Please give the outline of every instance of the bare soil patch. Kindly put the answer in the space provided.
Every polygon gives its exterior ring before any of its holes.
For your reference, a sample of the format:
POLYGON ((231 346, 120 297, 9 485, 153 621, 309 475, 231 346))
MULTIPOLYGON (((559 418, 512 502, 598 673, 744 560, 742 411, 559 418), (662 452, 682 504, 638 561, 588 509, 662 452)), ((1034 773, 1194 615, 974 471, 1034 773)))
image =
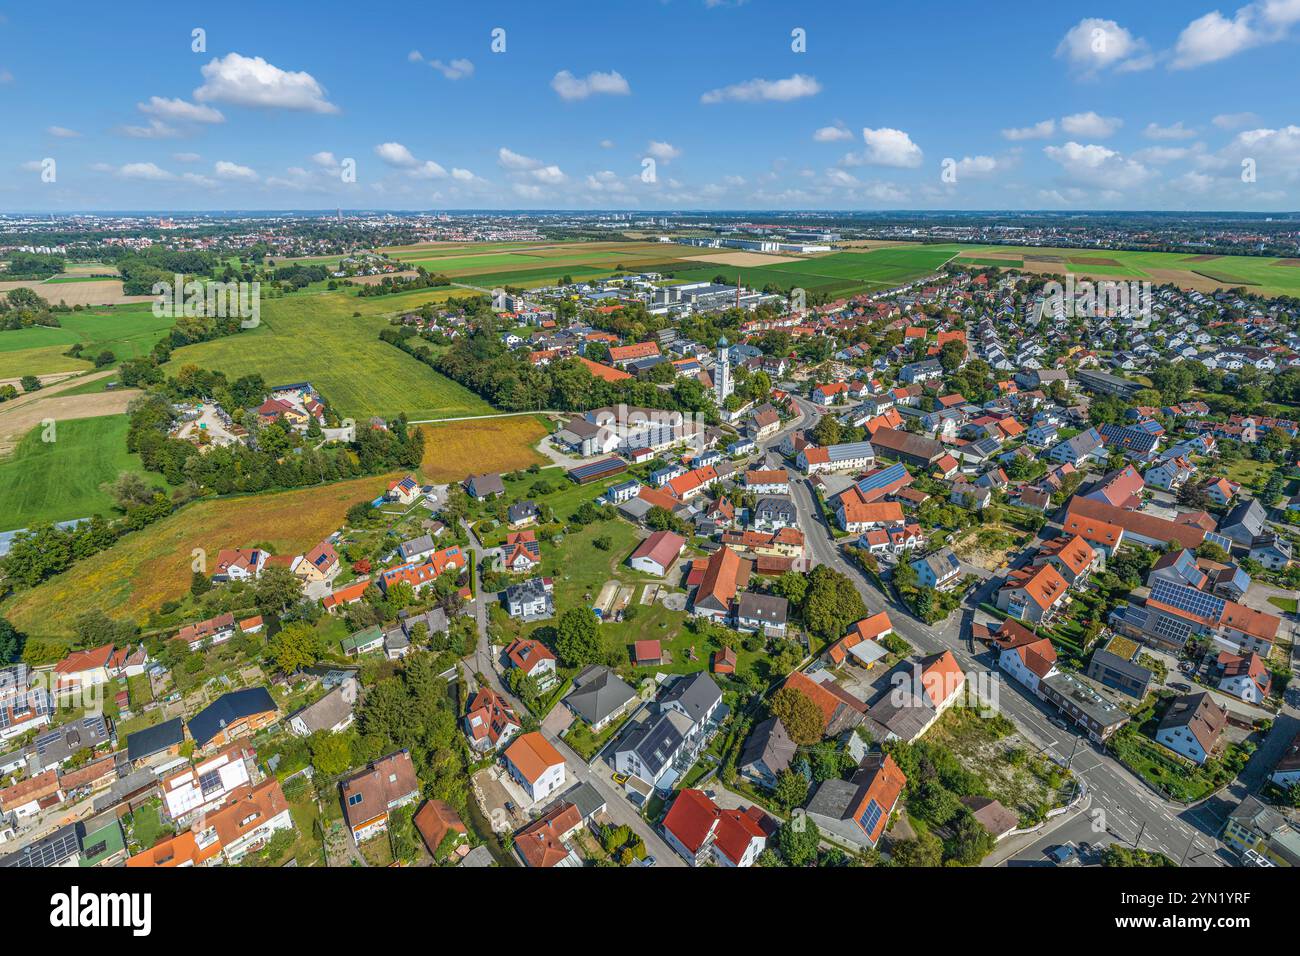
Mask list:
POLYGON ((741 252, 720 253, 686 257, 690 261, 710 262, 719 264, 743 267, 755 267, 769 265, 787 264, 793 261, 797 261, 795 257, 791 257, 769 254, 739 251, 741 252))

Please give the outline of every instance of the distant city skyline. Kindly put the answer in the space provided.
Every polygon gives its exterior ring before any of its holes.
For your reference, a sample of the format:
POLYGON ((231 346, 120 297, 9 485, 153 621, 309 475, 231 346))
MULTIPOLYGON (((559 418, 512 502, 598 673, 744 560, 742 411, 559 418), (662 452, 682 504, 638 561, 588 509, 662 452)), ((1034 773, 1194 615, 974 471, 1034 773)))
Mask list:
POLYGON ((996 15, 947 0, 882 9, 865 4, 804 6, 754 0, 646 0, 614 4, 590 2, 403 8, 400 18, 358 17, 356 6, 334 3, 188 12, 148 1, 122 8, 67 4, 52 34, 49 8, 11 8, 0 14, 0 106, 8 122, 0 154, 0 212, 492 211, 771 212, 786 211, 1289 211, 1300 208, 1300 118, 1283 77, 1291 75, 1300 31, 1300 0, 1265 0, 1228 6, 1161 0, 1136 8, 1002 2, 996 15))

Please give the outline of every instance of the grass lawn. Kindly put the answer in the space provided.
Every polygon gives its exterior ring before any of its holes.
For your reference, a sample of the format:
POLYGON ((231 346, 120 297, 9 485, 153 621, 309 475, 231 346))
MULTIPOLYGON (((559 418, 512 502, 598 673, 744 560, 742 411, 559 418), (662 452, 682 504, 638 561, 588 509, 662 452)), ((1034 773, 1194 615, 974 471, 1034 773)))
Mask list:
POLYGON ((263 546, 279 554, 296 554, 313 546, 341 525, 348 506, 381 492, 393 476, 370 477, 272 494, 205 500, 188 506, 165 519, 119 540, 114 546, 77 563, 74 569, 14 596, 0 608, 1 613, 32 638, 68 638, 74 618, 82 612, 96 608, 116 617, 129 615, 142 622, 160 603, 188 595, 193 549, 200 548, 212 557, 223 547, 263 546))
POLYGON ((426 480, 437 483, 463 480, 474 474, 516 471, 534 464, 545 465, 549 460, 533 448, 550 430, 541 418, 530 416, 511 417, 421 426, 426 439, 421 471, 426 480))
POLYGON ((1274 596, 1270 596, 1267 600, 1271 604, 1285 612, 1293 614, 1297 613, 1300 603, 1297 599, 1274 596))
POLYGON ((1257 490, 1262 489, 1275 467, 1272 463, 1258 462, 1248 458, 1241 458, 1227 463, 1221 470, 1222 475, 1230 480, 1257 490))
POLYGON ((374 416, 392 417, 404 410, 411 419, 431 419, 491 413, 493 408, 473 393, 377 337, 388 325, 388 317, 449 296, 448 290, 430 289, 387 296, 358 297, 353 291, 298 293, 262 302, 261 325, 232 336, 177 349, 165 369, 171 375, 187 363, 224 372, 232 379, 251 373, 262 374, 268 385, 309 380, 343 416, 360 420, 374 416))
POLYGON ((631 705, 627 712, 594 735, 587 724, 580 719, 575 719, 563 737, 565 742, 585 760, 591 760, 599 750, 615 736, 630 717, 636 705, 631 705))
MULTIPOLYGON (((0 379, 17 379, 29 374, 44 375, 89 369, 92 363, 63 355, 67 347, 63 345, 40 346, 23 349, 4 350, 4 343, 0 340, 0 379)), ((26 330, 18 330, 18 332, 0 332, 0 339, 7 335, 18 334, 26 330)))
POLYGON ((132 839, 142 849, 149 849, 170 832, 161 819, 159 801, 151 801, 140 806, 130 815, 129 828, 132 839))
MULTIPOLYGON (((102 483, 112 482, 123 471, 143 472, 138 455, 127 453, 126 446, 127 418, 124 414, 57 422, 53 442, 42 441, 44 429, 38 426, 24 437, 11 457, 0 460, 0 531, 89 516, 96 513, 111 517, 116 511, 111 497, 99 489, 102 483)), ((146 479, 156 485, 164 484, 159 476, 146 474, 146 479)))

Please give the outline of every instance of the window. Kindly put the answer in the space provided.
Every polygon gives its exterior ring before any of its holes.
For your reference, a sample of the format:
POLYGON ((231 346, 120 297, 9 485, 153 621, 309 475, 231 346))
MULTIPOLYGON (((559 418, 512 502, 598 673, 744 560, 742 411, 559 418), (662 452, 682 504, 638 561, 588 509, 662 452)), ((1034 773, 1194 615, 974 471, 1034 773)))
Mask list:
POLYGON ((363 794, 357 793, 358 794, 353 794, 348 797, 348 806, 354 806, 360 804, 363 798, 363 794))

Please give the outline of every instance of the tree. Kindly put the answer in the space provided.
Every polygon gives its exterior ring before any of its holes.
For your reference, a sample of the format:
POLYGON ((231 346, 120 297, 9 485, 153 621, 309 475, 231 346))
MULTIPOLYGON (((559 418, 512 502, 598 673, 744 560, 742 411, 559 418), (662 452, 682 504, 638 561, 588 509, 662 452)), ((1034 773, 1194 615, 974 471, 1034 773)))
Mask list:
POLYGON ((329 777, 334 777, 344 773, 353 763, 351 741, 347 734, 321 731, 313 734, 307 739, 311 755, 312 764, 317 771, 329 777))
POLYGON ((927 831, 919 833, 914 839, 904 840, 895 844, 892 852, 891 865, 902 867, 922 867, 929 868, 942 866, 943 843, 935 836, 927 831))
POLYGON ((853 583, 847 576, 824 565, 819 565, 809 575, 809 588, 803 607, 804 622, 811 632, 826 641, 832 641, 843 635, 854 622, 867 616, 866 606, 853 583))
POLYGON ((17 661, 22 653, 24 642, 24 637, 9 621, 0 616, 0 666, 17 661))
POLYGON ((602 645, 599 633, 599 623, 590 608, 578 607, 565 610, 559 618, 555 648, 562 663, 569 667, 581 667, 602 659, 602 645))
POLYGON ((316 663, 320 654, 319 638, 315 628, 304 622, 296 621, 287 625, 278 632, 272 642, 272 655, 280 672, 286 675, 292 675, 316 663))
POLYGON ((806 816, 801 815, 797 819, 783 823, 778 832, 777 841, 778 851, 790 867, 806 867, 816 864, 820 839, 820 831, 817 825, 806 816))
POLYGON ((259 610, 266 614, 278 617, 299 600, 302 593, 301 581, 287 566, 273 564, 264 568, 258 578, 255 591, 255 602, 259 610))
POLYGON ((791 605, 798 606, 802 605, 808 590, 808 580, 806 575, 792 571, 784 573, 775 583, 774 589, 777 593, 786 598, 791 605))
POLYGON ((210 579, 201 571, 192 571, 190 591, 193 596, 197 597, 211 590, 213 586, 210 579))
POLYGON ((809 745, 819 742, 824 734, 825 722, 822 712, 812 700, 794 688, 782 687, 772 697, 770 704, 771 713, 781 721, 791 739, 798 744, 809 745))
POLYGON ((808 796, 809 782, 802 774, 786 769, 778 774, 774 795, 776 802, 784 809, 789 810, 802 805, 808 796))
POLYGON ((959 816, 953 828, 953 835, 950 842, 951 858, 964 866, 977 866, 992 850, 996 841, 990 832, 976 820, 969 810, 964 810, 959 816))

